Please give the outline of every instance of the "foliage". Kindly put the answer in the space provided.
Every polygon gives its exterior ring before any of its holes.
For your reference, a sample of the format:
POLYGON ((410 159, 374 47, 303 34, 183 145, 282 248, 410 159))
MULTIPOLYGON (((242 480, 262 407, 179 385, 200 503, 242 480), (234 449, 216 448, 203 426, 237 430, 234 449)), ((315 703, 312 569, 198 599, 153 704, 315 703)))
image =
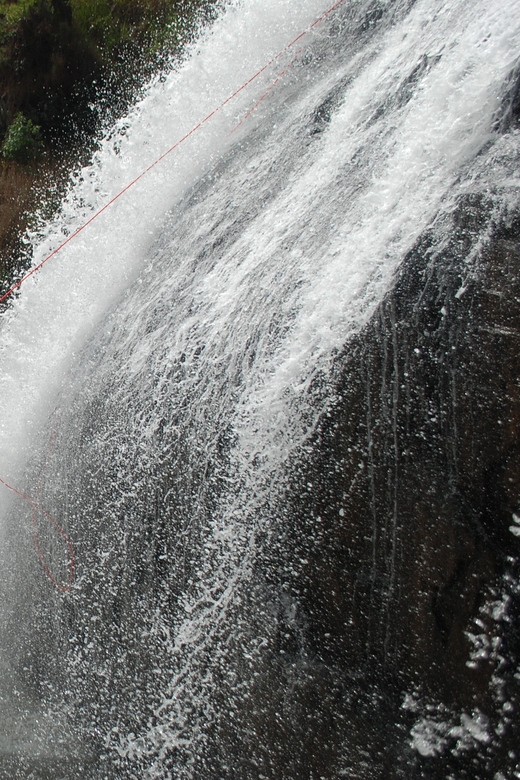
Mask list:
MULTIPOLYGON (((203 6, 211 6, 215 0, 0 0, 0 48, 16 36, 21 27, 29 25, 37 16, 46 18, 55 27, 66 20, 87 46, 95 45, 107 61, 123 47, 133 43, 141 44, 156 38, 163 38, 169 27, 185 27, 193 18, 196 11, 203 6)), ((10 54, 9 50, 0 53, 10 54)))
MULTIPOLYGON (((0 136, 20 111, 41 126, 45 143, 49 138, 49 128, 67 138, 82 122, 71 123, 70 118, 80 103, 84 106, 94 101, 104 86, 117 97, 128 90, 128 84, 135 85, 160 64, 162 55, 186 42, 194 32, 198 18, 218 4, 220 0, 0 0, 0 136)), ((105 89, 104 100, 111 98, 105 89)))
POLYGON ((164 46, 180 44, 185 41, 192 31, 197 13, 202 7, 207 9, 216 4, 214 0, 69 0, 74 23, 90 41, 95 43, 105 60, 121 59, 121 54, 130 52, 137 57, 141 64, 148 59, 153 58, 164 46))
POLYGON ((3 22, 4 31, 8 33, 14 31, 21 20, 27 17, 30 11, 36 4, 39 0, 15 0, 15 2, 9 2, 9 0, 0 0, 0 16, 3 22))
POLYGON ((6 159, 26 163, 35 158, 41 146, 41 128, 23 115, 20 111, 8 129, 1 148, 1 154, 6 159))
POLYGON ((81 159, 86 160, 104 123, 125 112, 149 76, 169 63, 172 51, 181 51, 183 46, 196 32, 199 21, 209 20, 226 0, 0 0, 0 162, 0 279, 8 279, 22 267, 20 238, 31 210, 48 198, 48 181, 65 183, 67 169, 81 159), (30 165, 37 158, 38 165, 30 165))

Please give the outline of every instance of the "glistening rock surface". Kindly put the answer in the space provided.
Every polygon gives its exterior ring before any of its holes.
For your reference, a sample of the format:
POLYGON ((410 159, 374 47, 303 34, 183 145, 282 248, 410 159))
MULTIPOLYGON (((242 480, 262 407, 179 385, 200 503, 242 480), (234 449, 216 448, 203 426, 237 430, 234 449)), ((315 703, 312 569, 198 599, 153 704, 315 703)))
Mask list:
MULTIPOLYGON (((298 523, 289 540, 291 595, 298 607, 308 663, 352 676, 343 693, 358 687, 360 725, 344 728, 353 777, 363 777, 359 757, 368 752, 371 777, 448 777, 489 777, 501 770, 508 778, 516 765, 516 752, 507 755, 518 739, 513 719, 504 721, 504 713, 516 710, 518 695, 517 663, 520 657, 516 579, 520 540, 513 517, 520 504, 520 365, 520 215, 517 211, 497 218, 492 197, 475 194, 460 197, 446 225, 444 246, 435 248, 433 234, 424 234, 405 262, 394 287, 362 333, 347 344, 336 364, 338 396, 318 435, 311 469, 300 464, 293 487, 298 523), (417 738, 417 714, 442 724, 436 731, 438 744, 417 738), (479 737, 462 749, 459 720, 464 713, 476 727, 485 724, 479 737)), ((324 756, 326 772, 332 768, 324 756)))

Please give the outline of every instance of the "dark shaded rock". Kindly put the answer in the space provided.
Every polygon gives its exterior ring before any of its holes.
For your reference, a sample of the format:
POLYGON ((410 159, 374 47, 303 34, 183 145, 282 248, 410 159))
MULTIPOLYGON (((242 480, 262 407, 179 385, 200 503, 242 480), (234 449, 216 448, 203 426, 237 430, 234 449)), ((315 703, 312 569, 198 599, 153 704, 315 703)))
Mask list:
POLYGON ((520 62, 511 72, 508 79, 506 81, 504 93, 500 110, 496 124, 496 129, 502 132, 507 132, 517 127, 520 122, 520 62))
POLYGON ((280 558, 271 550, 273 560, 287 559, 274 579, 292 608, 292 623, 280 613, 278 651, 308 678, 305 685, 292 682, 292 691, 307 688, 305 706, 293 708, 292 734, 301 729, 302 713, 313 712, 327 733, 328 699, 334 689, 334 749, 321 739, 309 738, 311 758, 303 775, 278 764, 278 777, 333 777, 340 766, 348 765, 351 778, 436 777, 481 778, 512 771, 511 745, 519 738, 513 721, 503 724, 502 703, 516 701, 519 687, 514 675, 520 653, 519 633, 514 620, 520 605, 513 583, 505 597, 504 582, 514 583, 520 540, 509 530, 520 501, 520 401, 518 360, 520 339, 520 224, 518 215, 494 226, 491 198, 473 194, 462 198, 445 225, 442 249, 434 244, 440 228, 424 234, 405 262, 393 287, 365 330, 349 342, 335 364, 337 396, 315 439, 311 467, 303 460, 293 466, 289 489, 289 506, 281 526, 291 528, 280 558), (469 747, 460 748, 447 725, 437 757, 412 751, 410 732, 419 717, 402 707, 406 694, 416 691, 424 701, 437 702, 451 728, 461 713, 476 713, 491 734, 469 747), (483 653, 472 663, 471 626, 484 615, 482 632, 492 635, 501 624, 500 652, 483 653), (508 617, 491 617, 486 605, 493 598, 508 604, 508 617), (473 264, 467 262, 486 228, 492 236, 473 264), (340 759, 342 742, 349 759, 340 759))

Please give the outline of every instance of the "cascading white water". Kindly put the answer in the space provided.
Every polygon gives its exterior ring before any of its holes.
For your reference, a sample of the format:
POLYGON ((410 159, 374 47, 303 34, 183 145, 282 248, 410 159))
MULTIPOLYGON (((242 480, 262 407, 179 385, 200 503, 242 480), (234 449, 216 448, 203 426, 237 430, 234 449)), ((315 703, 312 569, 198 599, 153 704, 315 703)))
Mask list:
MULTIPOLYGON (((0 477, 31 495, 47 455, 47 441, 59 407, 57 438, 39 502, 67 528, 76 552, 77 573, 72 592, 60 597, 41 573, 36 553, 5 578, 4 589, 16 603, 15 589, 49 587, 44 610, 62 610, 60 599, 69 599, 77 617, 65 658, 76 702, 82 676, 118 677, 96 645, 93 626, 106 618, 103 607, 116 601, 125 614, 125 592, 138 587, 131 563, 146 561, 142 551, 132 559, 132 543, 153 549, 154 565, 176 593, 174 619, 144 592, 136 628, 161 661, 136 698, 123 715, 103 713, 84 725, 107 745, 110 766, 136 767, 136 777, 202 777, 193 756, 204 747, 207 725, 215 721, 215 698, 232 620, 240 622, 240 602, 251 579, 257 552, 270 532, 269 508, 283 492, 284 464, 304 444, 328 400, 312 401, 312 383, 354 331, 360 330, 388 288, 399 263, 440 209, 449 211, 459 193, 472 190, 473 161, 490 148, 503 83, 514 64, 520 38, 520 22, 516 0, 466 2, 345 2, 326 20, 282 56, 23 285, 21 294, 2 318, 0 353, 0 477), (159 490, 163 515, 151 529, 174 526, 182 543, 134 542, 149 530, 150 506, 159 490), (77 651, 83 671, 74 665, 75 639, 80 623, 93 639, 77 651), (266 91, 254 113, 231 132, 266 91)), ((58 216, 33 237, 36 264, 154 160, 219 105, 329 7, 320 0, 245 0, 229 4, 211 29, 204 31, 183 64, 149 86, 145 98, 109 132, 92 164, 76 178, 58 216)), ((3 536, 11 534, 30 509, 0 485, 3 536)), ((234 622, 235 636, 249 642, 249 658, 260 658, 267 639, 234 622)), ((59 567, 64 540, 50 538, 47 549, 51 565, 59 567)), ((2 640, 9 658, 12 636, 2 640)), ((258 619, 268 634, 269 616, 258 619)))

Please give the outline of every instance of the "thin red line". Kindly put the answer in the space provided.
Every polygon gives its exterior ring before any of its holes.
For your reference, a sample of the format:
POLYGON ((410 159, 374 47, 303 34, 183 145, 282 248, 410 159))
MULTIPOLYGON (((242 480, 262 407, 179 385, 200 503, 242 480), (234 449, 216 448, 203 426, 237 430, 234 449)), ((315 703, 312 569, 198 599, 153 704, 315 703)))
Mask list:
POLYGON ((71 542, 62 528, 38 503, 32 501, 33 505, 32 517, 33 535, 34 542, 42 565, 47 575, 56 588, 64 592, 68 591, 72 585, 74 574, 74 551, 71 542), (63 538, 68 547, 69 555, 69 577, 67 585, 62 585, 56 581, 48 568, 40 548, 36 531, 36 521, 35 517, 38 508, 42 513, 54 526, 63 538))
POLYGON ((51 454, 55 443, 56 437, 57 425, 55 425, 51 437, 45 465, 42 471, 34 499, 30 498, 22 492, 9 484, 0 477, 0 483, 27 501, 32 505, 32 534, 36 549, 44 570, 51 581, 58 589, 65 592, 69 590, 73 582, 74 570, 74 552, 73 547, 66 533, 56 521, 41 506, 36 500, 41 490, 51 454), (69 579, 67 585, 62 585, 55 580, 47 565, 39 544, 36 529, 36 513, 37 509, 41 512, 57 530, 64 540, 69 550, 69 579))
POLYGON ((250 84, 285 53, 344 2, 344 0, 339 0, 319 17, 305 30, 279 52, 216 108, 172 146, 160 156, 123 189, 94 214, 81 226, 21 279, 10 288, 0 299, 0 304, 7 298, 29 278, 34 274, 49 260, 54 256, 133 186, 167 156, 177 148, 194 133, 203 126, 206 122, 250 84))
POLYGON ((230 134, 230 135, 236 131, 251 115, 272 90, 293 64, 297 56, 302 50, 300 48, 289 63, 281 73, 277 77, 274 81, 260 98, 248 112, 244 117, 233 129, 230 134))
MULTIPOLYGON (((59 590, 68 591, 72 584, 74 572, 74 552, 71 542, 63 529, 36 501, 41 489, 51 453, 55 443, 56 435, 56 425, 52 434, 46 462, 40 478, 34 499, 30 498, 20 491, 6 482, 0 476, 0 483, 27 501, 32 505, 32 515, 33 537, 40 561, 48 577, 59 590), (36 513, 38 509, 54 526, 66 542, 69 552, 70 561, 69 572, 69 580, 66 586, 60 584, 55 580, 47 566, 39 545, 36 530, 36 513)), ((167 156, 177 148, 201 127, 222 108, 241 92, 286 52, 290 49, 318 24, 345 1, 339 0, 312 23, 309 28, 301 33, 270 60, 216 108, 136 177, 124 188, 95 213, 81 226, 4 294, 0 299, 0 304, 42 267, 49 260, 55 255, 133 186, 167 156)), ((270 87, 247 114, 237 127, 245 121, 270 92, 293 63, 300 49, 288 65, 278 76, 270 87)))

